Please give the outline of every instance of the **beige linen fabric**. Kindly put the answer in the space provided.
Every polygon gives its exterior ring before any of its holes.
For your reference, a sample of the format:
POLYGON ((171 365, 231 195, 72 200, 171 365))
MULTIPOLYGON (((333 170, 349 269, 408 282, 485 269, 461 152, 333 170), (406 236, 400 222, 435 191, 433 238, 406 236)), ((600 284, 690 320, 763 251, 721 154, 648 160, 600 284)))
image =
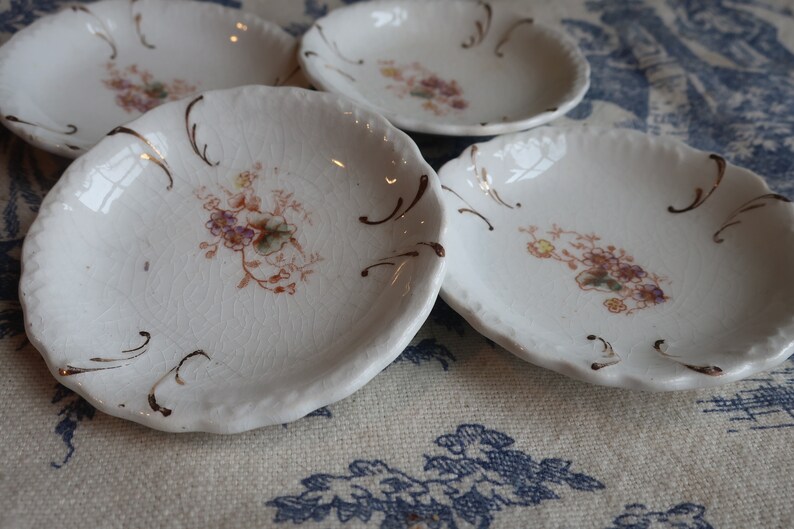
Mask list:
MULTIPOLYGON (((655 394, 592 386, 525 363, 487 341, 441 303, 401 359, 350 398, 289 425, 264 428, 239 435, 166 434, 95 412, 77 397, 60 388, 21 331, 20 308, 14 297, 21 240, 35 215, 37 202, 67 163, 29 147, 5 131, 0 136, 0 199, 5 227, 0 242, 0 359, 0 529, 76 528, 433 527, 548 528, 794 528, 794 510, 790 496, 794 466, 794 360, 749 380, 710 390, 655 394)), ((634 126, 696 142, 698 119, 687 88, 699 79, 688 75, 677 42, 703 60, 728 68, 778 68, 785 48, 794 53, 794 19, 786 3, 723 5, 698 5, 671 0, 638 2, 623 15, 618 4, 585 2, 523 3, 537 18, 573 33, 587 51, 594 68, 628 68, 615 50, 626 49, 649 86, 637 98, 650 106, 647 117, 633 115, 628 101, 609 101, 609 87, 621 84, 595 73, 587 123, 634 126), (703 46, 687 26, 698 21, 725 38, 723 51, 703 46), (768 41, 741 33, 748 26, 768 41)), ((242 6, 298 31, 316 15, 339 2, 279 0, 271 2, 247 0, 242 6)), ((36 15, 55 7, 50 1, 2 0, 0 10, 5 38, 36 15)), ((420 138, 426 156, 448 157, 463 149, 466 143, 420 138)), ((793 123, 791 106, 778 110, 778 122, 793 123)), ((793 179, 781 173, 773 184, 787 191, 793 179)), ((782 144, 774 156, 794 157, 782 144)), ((561 123, 582 122, 580 115, 563 119, 561 123)))

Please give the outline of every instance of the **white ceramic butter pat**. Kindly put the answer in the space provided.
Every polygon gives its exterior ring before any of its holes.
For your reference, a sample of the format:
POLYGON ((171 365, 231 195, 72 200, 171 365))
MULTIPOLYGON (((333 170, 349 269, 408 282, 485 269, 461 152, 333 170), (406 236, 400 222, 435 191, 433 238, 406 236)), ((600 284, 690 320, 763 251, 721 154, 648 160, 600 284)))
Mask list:
POLYGON ((76 391, 102 411, 164 430, 230 433, 295 420, 320 407, 351 395, 390 363, 410 342, 428 315, 439 291, 445 269, 444 218, 438 179, 409 138, 380 117, 334 95, 298 89, 251 87, 212 92, 157 108, 114 132, 71 166, 48 195, 25 241, 20 291, 28 334, 58 381, 76 391))
POLYGON ((298 42, 277 25, 241 11, 208 3, 183 0, 105 0, 95 3, 75 4, 38 20, 16 34, 0 48, 0 120, 15 133, 29 142, 53 153, 73 158, 85 152, 116 126, 126 123, 159 104, 180 99, 202 91, 251 84, 279 85, 296 81, 299 76, 295 52, 298 42))
POLYGON ((387 117, 392 123, 404 129, 418 132, 462 136, 492 135, 526 129, 548 122, 566 113, 580 102, 589 87, 589 65, 573 41, 565 35, 534 20, 530 12, 503 3, 448 0, 382 0, 355 4, 335 10, 316 22, 302 38, 299 58, 307 75, 317 87, 347 96, 387 117))
POLYGON ((624 130, 546 127, 472 146, 439 171, 451 228, 448 240, 449 271, 441 295, 479 331, 525 360, 592 383, 648 390, 689 389, 727 383, 776 366, 794 353, 794 278, 794 210, 785 197, 772 192, 758 175, 726 163, 720 155, 696 150, 675 141, 624 130))

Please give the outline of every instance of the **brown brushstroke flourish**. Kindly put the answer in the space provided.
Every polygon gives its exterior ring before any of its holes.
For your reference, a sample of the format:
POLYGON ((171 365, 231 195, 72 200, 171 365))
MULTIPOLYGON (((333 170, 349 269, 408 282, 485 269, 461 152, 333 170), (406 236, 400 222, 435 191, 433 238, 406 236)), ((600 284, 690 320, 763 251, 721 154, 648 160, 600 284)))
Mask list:
POLYGON ((508 29, 504 36, 496 46, 495 51, 496 56, 500 58, 504 57, 504 54, 501 48, 508 43, 514 31, 520 26, 524 24, 533 24, 534 20, 531 18, 526 18, 517 21, 508 29))
POLYGON ((155 155, 148 153, 141 154, 141 158, 154 163, 165 173, 169 181, 169 183, 166 189, 171 191, 174 183, 172 174, 169 166, 166 160, 162 154, 152 142, 136 131, 124 126, 120 126, 115 128, 106 135, 111 136, 118 134, 127 134, 135 137, 147 145, 155 155))
MULTIPOLYGON (((133 14, 133 18, 136 32, 142 45, 149 49, 155 49, 156 47, 148 42, 146 38, 141 29, 142 16, 141 12, 136 14, 133 14)), ((139 0, 130 0, 130 6, 131 12, 134 8, 134 4, 139 0)))
POLYGON ((656 351, 666 358, 696 372, 710 376, 720 376, 724 374, 723 370, 717 366, 700 366, 688 364, 681 361, 677 360, 675 356, 662 351, 661 346, 665 343, 664 339, 654 341, 653 347, 656 351))
POLYGON ((479 20, 479 19, 475 22, 476 30, 476 34, 471 36, 461 44, 461 48, 468 49, 474 47, 482 43, 486 37, 490 29, 493 13, 493 9, 489 3, 481 1, 477 3, 484 8, 486 15, 485 21, 479 20))
POLYGON ((154 383, 148 395, 148 402, 152 410, 160 413, 165 417, 170 416, 173 410, 158 404, 155 393, 157 388, 170 374, 175 372, 175 380, 178 384, 183 385, 185 384, 184 379, 180 378, 179 370, 186 361, 195 356, 202 356, 210 360, 210 358, 203 350, 196 350, 182 358, 178 364, 178 365, 172 368, 154 383))
POLYGON ((81 5, 68 6, 68 8, 75 12, 81 12, 87 14, 96 20, 102 28, 102 31, 91 30, 92 34, 95 35, 107 43, 111 48, 111 53, 110 60, 114 60, 117 55, 117 49, 115 41, 111 36, 108 28, 104 22, 99 17, 86 7, 81 5))
MULTIPOLYGON (((324 65, 324 67, 330 70, 334 71, 350 80, 352 82, 356 82, 356 80, 353 76, 337 67, 334 66, 326 62, 324 65)), ((315 57, 322 60, 322 57, 317 53, 310 50, 304 51, 304 57, 308 58, 315 57)))
POLYGON ((475 175, 479 181, 480 187, 484 192, 488 196, 502 206, 508 207, 509 209, 520 208, 522 204, 518 203, 513 206, 505 202, 499 195, 496 189, 492 187, 488 181, 488 173, 485 167, 478 168, 477 160, 479 157, 480 152, 477 145, 472 145, 470 153, 475 175))
POLYGON ((603 347, 602 352, 606 354, 607 357, 617 356, 617 360, 606 362, 593 362, 591 365, 591 369, 596 371, 606 367, 614 365, 620 362, 621 360, 620 356, 615 352, 610 342, 607 341, 599 336, 593 335, 592 334, 587 336, 588 341, 593 341, 597 340, 601 342, 603 347))
POLYGON ((331 41, 327 38, 321 25, 319 24, 315 24, 322 39, 331 50, 343 61, 353 65, 364 65, 364 59, 354 60, 349 58, 342 54, 340 49, 335 41, 331 41))
POLYGON ((717 189, 723 180, 726 168, 726 160, 720 156, 712 153, 709 158, 715 161, 717 165, 717 177, 714 184, 707 194, 703 197, 703 189, 699 187, 695 189, 695 197, 691 205, 681 209, 677 209, 670 205, 667 210, 671 213, 684 213, 695 209, 703 204, 717 189))
POLYGON ((147 352, 146 346, 148 345, 151 338, 150 332, 140 331, 139 335, 145 339, 143 344, 135 348, 121 351, 123 353, 128 353, 139 352, 131 357, 113 358, 108 358, 94 357, 89 360, 97 363, 118 362, 122 362, 126 361, 128 363, 113 366, 103 367, 77 367, 70 365, 59 369, 59 375, 64 377, 84 373, 121 368, 130 365, 129 361, 134 359, 147 352))
POLYGON ((185 113, 185 125, 189 141, 196 155, 201 159, 209 166, 217 166, 220 162, 213 162, 208 158, 207 151, 208 145, 204 144, 203 148, 200 152, 197 143, 196 137, 197 123, 190 124, 190 114, 195 104, 204 99, 203 94, 194 99, 187 105, 185 113))
MULTIPOLYGON (((413 250, 400 254, 380 259, 376 263, 365 268, 361 272, 361 277, 368 277, 370 269, 382 266, 395 266, 396 263, 391 261, 401 257, 408 257, 412 258, 420 256, 420 251, 413 250)), ((437 257, 441 258, 445 257, 446 253, 444 248, 439 242, 418 242, 416 246, 426 246, 432 249, 436 253, 437 257)))
POLYGON ((741 223, 741 220, 734 220, 741 214, 756 209, 764 207, 768 200, 775 200, 788 203, 792 201, 783 195, 773 193, 769 193, 754 198, 746 202, 733 211, 728 218, 723 224, 718 231, 713 234, 713 241, 718 244, 725 241, 720 235, 726 229, 730 227, 741 223))
POLYGON ((298 63, 293 69, 282 81, 281 76, 277 76, 275 80, 272 85, 276 87, 284 86, 286 82, 293 78, 300 70, 300 66, 298 63))
MULTIPOLYGON (((54 133, 66 135, 72 135, 76 133, 78 129, 75 125, 71 124, 67 124, 66 126, 68 130, 66 131, 62 131, 41 125, 41 124, 31 122, 23 120, 14 115, 6 115, 5 118, 8 121, 21 124, 28 125, 40 128, 54 133)), ((71 149, 76 150, 81 148, 76 146, 66 145, 71 149)))
POLYGON ((389 216, 379 221, 370 221, 368 216, 360 216, 359 221, 368 225, 378 225, 386 222, 392 219, 397 220, 404 217, 418 202, 424 194, 427 188, 429 181, 428 175, 421 175, 418 190, 413 200, 407 208, 399 216, 398 214, 403 204, 403 198, 399 197, 395 208, 389 216))
POLYGON ((478 217, 485 222, 488 227, 489 231, 494 231, 494 227, 487 218, 480 213, 475 210, 472 205, 465 200, 462 196, 452 189, 445 185, 442 185, 442 190, 448 191, 456 196, 467 205, 470 207, 466 208, 459 208, 458 211, 460 214, 467 213, 473 214, 478 217))

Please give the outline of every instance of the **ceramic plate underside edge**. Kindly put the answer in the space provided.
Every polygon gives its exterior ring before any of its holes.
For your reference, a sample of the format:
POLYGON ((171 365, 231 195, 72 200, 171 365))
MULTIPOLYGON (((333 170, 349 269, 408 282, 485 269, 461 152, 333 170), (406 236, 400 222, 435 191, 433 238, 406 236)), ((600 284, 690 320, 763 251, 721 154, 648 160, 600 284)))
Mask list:
POLYGON ((184 0, 107 0, 94 3, 69 6, 54 14, 44 16, 15 34, 0 49, 0 120, 15 133, 30 143, 53 153, 72 158, 82 154, 116 126, 126 123, 159 104, 184 98, 203 91, 252 84, 276 85, 291 84, 299 78, 296 54, 297 41, 278 26, 253 15, 214 4, 184 0))
POLYGON ((398 127, 417 132, 464 136, 486 136, 527 129, 550 121, 568 112, 581 101, 589 86, 590 66, 573 41, 565 35, 534 20, 531 15, 504 4, 442 0, 431 2, 382 0, 351 5, 335 10, 316 22, 301 40, 299 58, 306 74, 315 85, 325 90, 347 95, 363 105, 382 114, 398 127))
POLYGON ((441 296, 479 331, 523 359, 591 383, 645 390, 682 390, 724 384, 776 366, 794 352, 794 280, 789 272, 794 264, 794 212, 787 198, 772 192, 758 175, 726 163, 722 156, 698 151, 672 140, 621 130, 547 127, 473 146, 439 172, 451 227, 447 242, 449 268, 441 296))
POLYGON ((443 240, 445 224, 438 180, 411 140, 382 119, 337 96, 288 88, 247 87, 207 93, 194 99, 162 105, 112 135, 74 163, 47 196, 24 244, 20 292, 29 339, 43 356, 55 377, 105 412, 162 430, 228 433, 294 420, 351 394, 382 370, 406 347, 431 311, 445 271, 443 240))

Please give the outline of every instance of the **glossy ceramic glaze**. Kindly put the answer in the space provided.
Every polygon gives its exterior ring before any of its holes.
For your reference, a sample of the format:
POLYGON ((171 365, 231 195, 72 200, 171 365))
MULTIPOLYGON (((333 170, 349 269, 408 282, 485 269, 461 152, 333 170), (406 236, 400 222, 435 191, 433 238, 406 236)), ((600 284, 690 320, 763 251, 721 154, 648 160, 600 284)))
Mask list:
POLYGON ((73 158, 83 153, 113 128, 164 102, 177 100, 201 91, 251 84, 279 85, 296 81, 297 62, 294 57, 297 41, 279 27, 250 14, 208 3, 183 0, 108 0, 65 8, 56 14, 45 16, 12 37, 0 50, 0 118, 6 126, 30 143, 54 153, 73 158))
POLYGON ((53 375, 103 411, 168 431, 198 430, 227 433, 294 420, 354 392, 389 364, 411 340, 430 312, 440 287, 445 266, 443 242, 444 222, 438 180, 411 140, 380 117, 336 96, 294 88, 249 87, 215 92, 160 107, 114 132, 71 166, 45 200, 25 242, 20 290, 28 336, 44 357, 53 375))
POLYGON ((304 70, 315 85, 326 90, 346 95, 369 108, 383 114, 397 126, 412 131, 450 135, 484 136, 527 129, 547 122, 567 112, 580 102, 589 86, 589 65, 572 40, 561 33, 535 21, 530 10, 500 3, 447 0, 386 0, 360 3, 335 10, 315 23, 302 39, 299 56, 304 70))
POLYGON ((450 267, 442 292, 443 298, 478 330, 524 360, 594 383, 648 390, 677 390, 727 383, 772 367, 786 359, 794 351, 794 278, 794 210, 785 197, 772 193, 760 177, 726 163, 719 155, 698 151, 672 140, 622 130, 542 128, 527 133, 505 136, 470 148, 440 171, 451 229, 447 246, 450 267))

